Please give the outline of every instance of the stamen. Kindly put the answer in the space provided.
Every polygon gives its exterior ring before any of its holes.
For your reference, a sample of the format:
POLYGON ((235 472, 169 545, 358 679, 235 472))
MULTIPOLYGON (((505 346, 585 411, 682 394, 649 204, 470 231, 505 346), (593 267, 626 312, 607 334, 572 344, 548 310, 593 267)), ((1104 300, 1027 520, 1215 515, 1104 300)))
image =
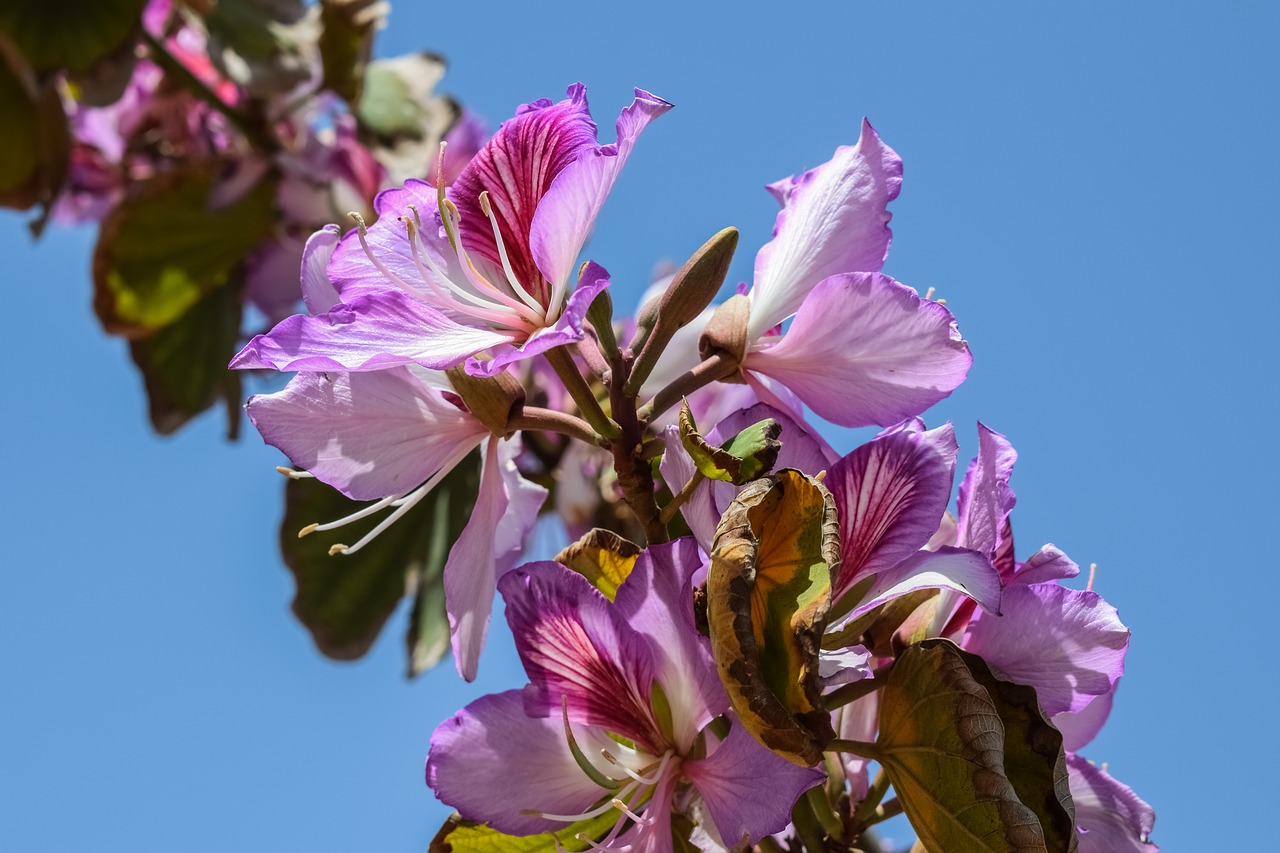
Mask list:
POLYGON ((365 253, 377 270, 390 280, 394 284, 412 295, 417 295, 416 290, 401 279, 381 262, 375 255, 370 248, 367 241, 367 227, 361 214, 357 212, 349 212, 348 216, 356 222, 358 239, 365 253))
POLYGON ((935 292, 936 292, 936 287, 930 286, 927 290, 925 297, 924 296, 925 300, 932 300, 935 292))
POLYGON ((814 478, 815 482, 822 483, 825 479, 828 472, 824 469, 817 474, 814 478))
MULTIPOLYGON (((508 298, 479 272, 467 254, 460 241, 455 244, 451 241, 462 269, 470 282, 478 291, 487 289, 504 298, 508 298)), ((456 228, 458 223, 452 220, 457 219, 460 223, 460 215, 457 207, 450 199, 444 199, 444 209, 442 213, 442 218, 456 228)), ((546 321, 540 315, 539 326, 546 321)), ((512 299, 514 305, 519 303, 512 299)))
POLYGON ((479 196, 479 202, 483 212, 490 221, 501 261, 506 277, 514 292, 531 308, 538 312, 542 312, 542 307, 524 288, 518 280, 510 263, 497 219, 493 212, 487 191, 482 191, 479 196))
POLYGON ((616 807, 615 803, 619 802, 619 797, 629 796, 637 791, 640 787, 638 783, 632 783, 620 790, 618 796, 587 812, 572 815, 562 814, 542 813, 535 810, 527 810, 522 813, 539 816, 544 819, 558 822, 573 823, 597 817, 616 807))
POLYGON ((319 527, 319 523, 310 523, 298 531, 297 536, 300 539, 311 533, 316 531, 319 527))
POLYGON ((445 153, 447 142, 441 139, 438 151, 437 164, 437 176, 436 183, 438 211, 441 217, 448 241, 456 253, 458 249, 458 241, 451 227, 451 223, 446 213, 447 200, 443 178, 445 153))
POLYGON ((651 825, 655 822, 656 818, 650 817, 645 817, 638 815, 629 809, 626 803, 616 797, 610 801, 612 805, 638 825, 651 825))
POLYGON ((400 498, 396 497, 387 497, 374 502, 347 516, 331 522, 311 524, 303 528, 298 535, 300 539, 311 532, 332 530, 366 517, 387 507, 394 504, 400 498))
POLYGON ((281 466, 277 466, 275 471, 291 479, 299 479, 314 478, 314 474, 304 471, 292 469, 281 466))
POLYGON ((1088 581, 1086 587, 1086 591, 1092 591, 1097 569, 1097 563, 1095 562, 1090 564, 1090 571, 1088 581))
POLYGON ((606 759, 617 766, 627 775, 637 782, 647 786, 656 784, 661 778, 666 765, 669 760, 674 754, 673 750, 667 751, 657 765, 657 769, 652 777, 642 775, 630 769, 607 751, 602 749, 601 752, 606 759))
POLYGON ((574 836, 578 841, 587 845, 591 851, 601 851, 601 853, 628 853, 633 849, 633 845, 628 845, 616 847, 598 843, 594 841, 582 833, 578 833, 574 836))

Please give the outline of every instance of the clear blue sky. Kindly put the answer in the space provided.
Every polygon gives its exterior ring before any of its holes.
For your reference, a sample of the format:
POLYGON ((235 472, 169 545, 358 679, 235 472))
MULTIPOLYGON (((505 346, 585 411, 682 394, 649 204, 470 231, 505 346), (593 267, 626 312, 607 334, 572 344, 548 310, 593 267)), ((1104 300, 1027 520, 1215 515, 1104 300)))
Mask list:
MULTIPOLYGON (((887 273, 947 298, 977 358, 968 383, 929 417, 954 420, 970 455, 979 417, 1018 446, 1016 534, 1022 552, 1051 540, 1083 564, 1099 563, 1098 585, 1134 632, 1128 669, 1109 728, 1087 752, 1158 808, 1156 838, 1169 850, 1219 849, 1253 843, 1275 792, 1274 545, 1277 505, 1275 329, 1280 16, 1274 3, 1220 3, 761 4, 578 4, 563 18, 540 4, 398 3, 381 52, 429 48, 450 56, 447 88, 495 123, 519 104, 584 80, 605 133, 637 84, 678 105, 647 132, 602 218, 589 254, 610 269, 627 305, 658 259, 679 258, 730 223, 744 233, 733 275, 745 280, 776 209, 761 185, 825 160, 836 145, 853 142, 864 113, 906 161, 887 273)), ((496 633, 473 686, 445 665, 411 685, 401 679, 403 613, 365 662, 344 666, 322 660, 288 612, 292 582, 275 555, 280 458, 250 431, 238 447, 224 444, 219 419, 208 416, 172 440, 149 436, 141 388, 122 342, 102 337, 91 314, 88 277, 91 231, 57 231, 32 247, 18 216, 0 216, 10 365, 2 409, 4 558, 0 561, 0 849, 19 851, 421 851, 445 814, 422 783, 422 763, 433 726, 474 696, 522 682, 507 635, 496 633)))

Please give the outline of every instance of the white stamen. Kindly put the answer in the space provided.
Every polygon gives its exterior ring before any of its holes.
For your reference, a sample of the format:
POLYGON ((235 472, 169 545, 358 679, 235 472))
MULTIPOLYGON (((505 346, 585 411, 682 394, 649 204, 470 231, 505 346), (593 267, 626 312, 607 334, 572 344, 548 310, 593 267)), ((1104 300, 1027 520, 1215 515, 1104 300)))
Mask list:
POLYGON ((634 780, 647 786, 654 785, 660 780, 667 763, 674 754, 673 750, 668 750, 657 765, 657 769, 652 777, 643 776, 629 768, 606 750, 601 750, 604 757, 612 763, 616 765, 627 775, 634 780))
POLYGON ((1095 580, 1097 568, 1097 563, 1095 562, 1090 564, 1090 571, 1088 581, 1086 587, 1086 591, 1091 591, 1095 580))
POLYGON ((601 853, 628 853, 633 849, 633 845, 627 845, 620 847, 616 847, 598 843, 594 841, 582 833, 577 833, 575 837, 578 841, 587 844, 590 849, 594 851, 601 851, 601 853))
POLYGON ((356 222, 358 239, 365 253, 377 270, 398 287, 412 295, 420 296, 414 288, 405 282, 382 263, 372 251, 367 242, 367 228, 362 215, 356 212, 351 212, 347 215, 356 222))
POLYGON ((618 797, 629 796, 637 791, 640 787, 638 783, 631 783, 619 791, 617 797, 587 812, 572 815, 535 812, 538 816, 544 819, 558 822, 573 823, 593 818, 601 815, 616 807, 614 804, 619 801, 618 797))
POLYGON ((314 474, 309 472, 292 469, 281 466, 277 466, 275 471, 291 479, 299 479, 314 478, 314 474))
POLYGON ((312 532, 332 530, 375 513, 395 503, 401 496, 393 496, 378 500, 343 518, 330 522, 313 524, 303 528, 298 534, 300 538, 312 532))
POLYGON ((487 191, 482 191, 479 196, 480 206, 491 224, 495 240, 505 275, 514 292, 532 309, 541 313, 542 307, 525 289, 518 280, 510 263, 497 220, 490 203, 487 191))
POLYGON ((656 819, 652 817, 643 817, 635 813, 628 808, 626 803, 617 798, 611 799, 611 804, 638 825, 650 825, 654 823, 656 819))

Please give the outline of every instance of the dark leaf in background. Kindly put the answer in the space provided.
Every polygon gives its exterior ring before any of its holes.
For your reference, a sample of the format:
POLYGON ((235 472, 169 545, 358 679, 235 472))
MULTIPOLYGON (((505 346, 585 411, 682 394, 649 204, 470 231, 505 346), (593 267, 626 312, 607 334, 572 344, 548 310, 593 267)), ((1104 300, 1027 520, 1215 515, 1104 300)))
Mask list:
POLYGON ((450 549, 470 515, 479 486, 480 460, 478 452, 465 460, 407 514, 355 554, 329 556, 329 549, 336 541, 351 545, 377 524, 385 512, 330 531, 298 538, 298 531, 309 524, 338 520, 363 506, 314 479, 289 480, 285 493, 285 513, 279 537, 284 561, 294 575, 297 589, 292 609, 324 655, 337 660, 356 660, 368 651, 402 598, 409 594, 417 595, 409 634, 409 674, 414 676, 439 661, 448 647, 448 625, 443 612, 442 570, 450 549))
POLYGON ((896 660, 883 692, 875 758, 881 762, 923 846, 932 851, 991 851, 995 853, 1068 853, 1078 846, 1067 786, 1061 737, 1039 711, 1033 689, 996 680, 981 659, 944 640, 931 640, 907 648, 896 660))
POLYGON ((52 82, 37 83, 31 69, 23 64, 20 57, 0 53, 0 114, 3 118, 3 128, 0 132, 0 206, 24 210, 38 203, 51 205, 66 175, 70 155, 71 139, 60 96, 52 82))
POLYGON ((286 93, 310 77, 311 67, 303 44, 312 37, 304 20, 305 7, 302 0, 218 0, 203 19, 210 38, 209 56, 222 75, 244 86, 254 93, 263 96, 286 93))
POLYGON ((255 248, 272 234, 275 223, 275 183, 265 180, 232 203, 218 209, 210 208, 210 194, 216 182, 215 167, 206 163, 200 167, 158 176, 140 187, 103 219, 94 257, 95 310, 108 333, 142 338, 176 322, 209 292, 226 285, 234 268, 255 248))
POLYGON ((8 37, 22 52, 35 70, 42 73, 58 70, 86 72, 99 60, 116 51, 137 34, 146 0, 21 0, 5 0, 0 5, 0 33, 8 37))
POLYGON ((370 60, 375 31, 384 19, 385 5, 382 0, 321 0, 319 48, 323 67, 323 85, 350 103, 358 102, 362 91, 365 67, 370 60))
POLYGON ((234 438, 240 423, 241 389, 240 372, 226 369, 237 348, 242 312, 240 286, 229 285, 215 289, 174 322, 150 336, 130 342, 130 354, 143 376, 148 397, 150 421, 159 434, 171 434, 221 399, 227 401, 230 437, 234 438))

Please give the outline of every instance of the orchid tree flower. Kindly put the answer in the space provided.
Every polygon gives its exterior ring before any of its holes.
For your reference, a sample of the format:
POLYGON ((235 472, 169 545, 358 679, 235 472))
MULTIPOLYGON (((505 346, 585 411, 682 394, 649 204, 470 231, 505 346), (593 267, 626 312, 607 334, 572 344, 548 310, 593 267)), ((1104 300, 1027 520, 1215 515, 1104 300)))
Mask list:
POLYGON ((696 544, 688 537, 643 551, 611 602, 582 576, 555 562, 530 563, 506 575, 500 582, 512 631, 530 682, 525 688, 481 697, 441 725, 433 734, 425 778, 440 800, 456 808, 464 818, 515 836, 554 832, 580 820, 615 813, 618 821, 602 839, 587 841, 592 850, 667 853, 673 852, 672 815, 677 811, 695 820, 700 837, 715 843, 705 849, 737 848, 785 828, 798 796, 826 778, 819 769, 799 767, 765 749, 734 719, 706 642, 695 630, 691 578, 701 564, 696 544))
POLYGON ((590 263, 577 278, 577 258, 597 215, 643 129, 672 105, 640 89, 617 121, 617 143, 599 145, 582 84, 574 84, 560 103, 541 100, 521 107, 465 166, 448 191, 416 179, 379 195, 374 204, 380 219, 369 228, 361 220, 334 253, 329 270, 342 302, 324 315, 291 317, 249 343, 232 364, 237 367, 269 367, 281 370, 372 370, 413 363, 438 370, 464 363, 473 375, 494 376, 511 363, 582 339, 584 313, 609 280, 606 271, 590 263))
POLYGON ((916 291, 881 273, 891 240, 887 205, 900 193, 902 162, 864 119, 858 144, 839 148, 829 162, 802 174, 775 183, 767 188, 781 204, 772 239, 756 255, 753 286, 722 304, 704 328, 700 346, 705 357, 720 356, 719 378, 735 376, 755 388, 760 399, 782 409, 793 409, 776 389, 780 385, 823 418, 842 426, 889 426, 920 413, 948 395, 965 379, 972 358, 951 314, 941 303, 918 297, 916 291))
MULTIPOLYGON (((500 434, 467 409, 444 374, 410 364, 369 372, 300 372, 278 393, 251 396, 245 409, 266 443, 279 448, 299 470, 290 475, 315 477, 352 499, 373 502, 343 519, 310 525, 300 535, 335 529, 355 520, 390 511, 371 531, 352 545, 334 545, 331 554, 351 554, 362 548, 408 512, 466 458, 482 447, 483 459, 479 493, 469 521, 448 554, 443 576, 452 645, 458 670, 466 680, 474 679, 487 630, 497 578, 515 564, 548 492, 521 477, 514 462, 520 443, 500 434)), ((304 250, 302 285, 306 305, 320 314, 338 297, 323 271, 338 238, 336 225, 314 234, 304 250)))

